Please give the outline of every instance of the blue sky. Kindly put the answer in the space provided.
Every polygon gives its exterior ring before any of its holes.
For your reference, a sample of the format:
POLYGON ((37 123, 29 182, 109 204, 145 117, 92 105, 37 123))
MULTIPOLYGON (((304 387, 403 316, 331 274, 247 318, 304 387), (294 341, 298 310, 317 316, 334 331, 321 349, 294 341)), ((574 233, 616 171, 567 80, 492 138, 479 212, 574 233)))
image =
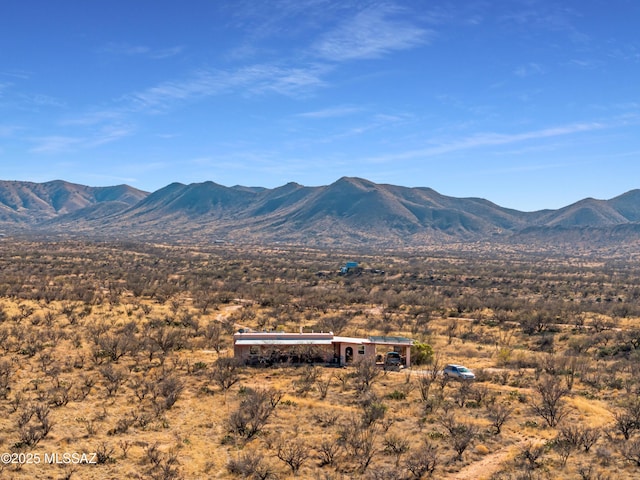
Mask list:
POLYGON ((0 179, 42 182, 58 178, 95 187, 125 183, 151 192, 175 181, 187 183, 211 180, 224 185, 279 186, 291 181, 310 186, 330 184, 342 176, 360 176, 378 183, 430 187, 448 196, 485 198, 500 205, 521 210, 559 208, 585 197, 610 198, 640 186, 640 3, 636 0, 428 0, 394 1, 270 0, 191 0, 187 2, 159 0, 25 0, 0 3, 0 179))

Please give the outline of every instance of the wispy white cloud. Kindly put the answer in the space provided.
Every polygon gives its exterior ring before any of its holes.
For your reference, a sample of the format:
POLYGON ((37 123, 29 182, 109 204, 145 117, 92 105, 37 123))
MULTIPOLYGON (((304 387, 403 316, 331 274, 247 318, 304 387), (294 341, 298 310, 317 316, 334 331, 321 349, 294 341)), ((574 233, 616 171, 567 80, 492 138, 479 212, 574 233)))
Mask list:
POLYGON ((409 49, 428 42, 433 32, 419 27, 406 20, 400 20, 393 17, 401 10, 387 5, 378 5, 362 11, 333 30, 328 32, 317 41, 313 47, 314 52, 321 58, 336 62, 352 60, 377 58, 394 51, 409 49))
POLYGON ((30 150, 31 153, 42 154, 58 154, 83 149, 88 149, 100 146, 120 139, 130 135, 134 132, 134 128, 130 126, 122 126, 111 125, 103 127, 97 131, 83 136, 78 135, 74 136, 54 135, 32 138, 31 141, 34 145, 30 150))
POLYGON ((601 60, 595 59, 573 59, 569 61, 570 65, 585 69, 593 69, 602 67, 605 64, 601 60))
POLYGON ((640 62, 640 48, 637 44, 623 43, 617 42, 608 54, 611 58, 627 62, 636 63, 640 62))
POLYGON ((176 138, 180 136, 180 134, 174 133, 157 133, 155 136, 162 139, 171 139, 176 138))
POLYGON ((99 129, 101 130, 91 137, 86 139, 84 143, 86 147, 90 148, 106 144, 131 135, 136 131, 134 127, 127 125, 109 125, 99 129))
POLYGON ((4 95, 4 92, 13 86, 14 85, 10 82, 0 82, 0 97, 1 99, 4 95))
MULTIPOLYGON (((270 23, 270 35, 274 35, 285 19, 304 18, 307 26, 318 31, 326 30, 325 26, 339 18, 350 18, 311 45, 312 57, 308 53, 287 58, 283 57, 276 62, 254 63, 235 68, 223 69, 201 68, 183 76, 157 83, 148 88, 130 92, 114 99, 104 107, 83 114, 66 116, 57 123, 64 127, 86 127, 95 130, 102 126, 100 133, 50 135, 37 138, 32 152, 46 153, 88 148, 117 140, 131 134, 133 128, 129 126, 122 128, 112 126, 138 122, 136 116, 166 113, 185 104, 198 102, 220 95, 238 95, 246 97, 264 95, 279 95, 294 98, 306 98, 328 86, 329 74, 339 67, 333 62, 362 58, 375 58, 391 52, 413 47, 428 42, 430 31, 415 26, 404 10, 389 3, 371 4, 363 9, 361 5, 336 6, 324 0, 304 0, 304 5, 297 1, 283 0, 277 2, 278 20, 270 23), (311 26, 314 15, 309 15, 309 8, 317 13, 317 25, 311 26), (332 13, 324 15, 329 7, 332 13), (300 58, 307 58, 302 64, 300 58)), ((143 44, 118 43, 113 42, 106 45, 101 51, 114 55, 164 58, 182 53, 182 46, 160 49, 143 44)), ((359 107, 345 105, 337 107, 299 114, 304 118, 330 118, 354 114, 359 107)), ((262 18, 268 11, 260 7, 256 18, 262 18)), ((43 97, 37 100, 44 103, 48 100, 43 97)), ((51 107, 54 99, 48 99, 51 107)))
POLYGON ((540 65, 536 63, 531 62, 524 65, 519 66, 514 72, 516 76, 521 77, 528 77, 545 73, 545 69, 540 65))
MULTIPOLYGON (((400 128, 414 117, 410 114, 398 113, 394 114, 384 113, 370 113, 361 108, 352 113, 367 112, 364 114, 358 115, 355 122, 350 119, 344 121, 336 122, 328 128, 324 123, 320 134, 316 132, 310 137, 300 133, 286 142, 288 149, 294 151, 298 151, 302 148, 307 149, 312 149, 317 145, 335 144, 337 142, 357 137, 377 135, 376 140, 385 136, 382 132, 400 128)), ((336 116, 332 117, 333 109, 327 109, 326 111, 308 112, 314 115, 319 114, 320 116, 312 116, 306 118, 335 118, 341 112, 336 108, 336 116)))
POLYGON ((136 115, 161 114, 177 108, 182 104, 199 101, 218 95, 231 94, 247 96, 273 94, 294 97, 305 97, 326 84, 323 78, 333 67, 321 64, 313 64, 301 66, 283 66, 272 64, 256 64, 229 71, 205 69, 198 70, 182 79, 162 82, 145 90, 129 93, 113 101, 110 107, 81 114, 71 115, 61 119, 58 124, 63 127, 86 127, 89 132, 85 135, 76 135, 72 136, 60 135, 44 136, 32 140, 35 145, 30 151, 34 153, 55 153, 99 146, 131 135, 135 131, 136 115))
POLYGON ((40 94, 21 94, 17 96, 23 105, 34 107, 56 107, 58 108, 67 106, 63 100, 48 95, 40 94))
POLYGON ((183 80, 164 82, 148 89, 128 95, 122 99, 130 104, 130 108, 135 111, 143 110, 157 112, 162 111, 180 102, 184 102, 205 97, 228 93, 253 94, 275 93, 294 97, 307 95, 315 89, 325 85, 322 76, 330 70, 330 66, 318 64, 299 67, 290 67, 267 64, 244 67, 235 71, 222 71, 202 70, 183 80))
POLYGON ((184 101, 196 97, 201 97, 214 94, 224 90, 223 81, 210 73, 211 72, 202 71, 189 78, 182 80, 164 82, 142 91, 129 94, 123 97, 123 100, 130 103, 135 110, 146 109, 163 109, 177 101, 184 101))
POLYGON ((482 173, 489 174, 521 173, 554 170, 570 167, 571 168, 579 167, 583 166, 583 162, 557 162, 553 163, 542 163, 530 164, 516 165, 506 168, 502 168, 490 169, 482 173))
POLYGON ((548 31, 565 34, 573 44, 587 44, 590 40, 589 36, 578 29, 574 24, 574 20, 579 17, 579 13, 563 5, 550 2, 535 2, 532 8, 526 7, 516 10, 508 11, 500 16, 499 20, 505 25, 515 26, 525 31, 529 34, 538 31, 548 31))
POLYGON ((133 45, 125 43, 119 43, 111 42, 102 49, 105 52, 116 55, 131 56, 142 56, 153 59, 165 59, 180 54, 183 50, 183 46, 176 46, 172 47, 155 49, 144 45, 133 45))
POLYGON ((149 56, 154 59, 163 59, 175 56, 181 54, 185 47, 179 46, 175 46, 173 47, 156 50, 151 52, 149 56))
POLYGON ((31 153, 44 154, 53 154, 65 152, 72 150, 75 147, 82 143, 82 139, 76 137, 52 135, 50 136, 41 137, 33 139, 35 146, 29 150, 31 153))
POLYGON ((29 79, 31 74, 29 72, 21 70, 4 70, 0 71, 0 76, 23 80, 29 79))
MULTIPOLYGON (((373 58, 426 43, 431 32, 415 25, 405 10, 388 3, 370 5, 363 10, 361 5, 334 8, 333 13, 323 17, 315 27, 320 31, 341 16, 349 19, 311 44, 311 54, 295 55, 291 58, 282 57, 278 61, 250 64, 235 68, 223 69, 201 68, 183 76, 157 83, 148 88, 130 92, 111 100, 105 107, 77 115, 69 115, 59 121, 58 125, 64 127, 86 127, 85 132, 60 131, 61 135, 49 135, 32 138, 32 153, 53 153, 96 147, 131 135, 134 129, 131 125, 137 122, 140 115, 162 114, 189 103, 202 101, 215 96, 228 95, 244 96, 277 95, 295 98, 306 98, 327 87, 329 75, 339 67, 334 62, 365 58, 373 58), (338 9, 343 15, 336 15, 338 9), (301 64, 301 58, 307 59, 301 64)), ((182 46, 160 49, 141 44, 109 43, 102 51, 114 55, 164 58, 182 53, 182 46)), ((332 118, 354 114, 360 111, 359 107, 345 105, 299 114, 304 118, 332 118)), ((295 1, 283 0, 278 5, 282 16, 290 19, 300 14, 308 19, 307 10, 295 1)), ((322 14, 329 5, 323 0, 311 0, 304 4, 322 14)), ((55 106, 55 98, 39 97, 32 100, 46 106, 55 106)), ((357 135, 380 123, 379 119, 371 126, 352 129, 348 135, 357 135)))
POLYGON ((63 126, 89 126, 120 120, 123 116, 125 112, 121 107, 115 107, 111 109, 98 110, 80 114, 73 115, 60 120, 59 124, 63 126))
MULTIPOLYGON (((43 109, 51 107, 58 108, 65 107, 66 103, 60 99, 47 94, 19 91, 20 82, 16 81, 0 81, 0 100, 2 100, 4 105, 24 111, 39 111, 43 109)), ((18 80, 24 80, 24 78, 17 75, 14 77, 18 80)))
POLYGON ((253 0, 235 0, 225 6, 221 6, 230 23, 236 28, 243 30, 251 42, 262 42, 270 37, 291 38, 308 35, 313 32, 324 27, 325 22, 335 19, 343 18, 358 6, 351 2, 337 2, 333 0, 271 0, 267 2, 257 2, 253 0))
POLYGON ((252 94, 277 93, 285 96, 298 97, 307 96, 317 89, 327 84, 323 78, 332 68, 327 65, 315 64, 310 66, 294 67, 288 66, 282 67, 274 65, 266 65, 249 67, 240 71, 239 75, 230 77, 230 87, 235 87, 237 82, 241 85, 247 81, 247 91, 252 94))
POLYGON ((361 112, 363 109, 360 107, 348 105, 342 105, 318 110, 301 113, 296 115, 298 117, 315 119, 319 119, 341 117, 350 115, 361 112))
POLYGON ((110 53, 118 55, 125 55, 129 56, 146 54, 150 51, 149 47, 138 45, 133 45, 121 43, 108 43, 103 49, 104 52, 110 53))
POLYGON ((483 133, 467 137, 454 142, 446 143, 425 148, 370 158, 369 161, 377 163, 384 163, 397 160, 406 160, 410 159, 431 157, 454 152, 486 147, 513 144, 520 142, 570 135, 607 128, 608 125, 596 122, 589 123, 579 123, 544 129, 514 134, 483 133))
POLYGON ((0 124, 0 138, 6 138, 14 136, 20 129, 22 128, 15 125, 6 125, 0 124))

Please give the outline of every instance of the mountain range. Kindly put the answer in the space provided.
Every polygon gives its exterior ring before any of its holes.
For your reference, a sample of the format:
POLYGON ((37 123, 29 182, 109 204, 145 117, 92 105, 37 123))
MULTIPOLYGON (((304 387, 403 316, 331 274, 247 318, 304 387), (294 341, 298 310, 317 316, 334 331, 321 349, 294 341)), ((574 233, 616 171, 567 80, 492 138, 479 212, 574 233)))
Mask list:
POLYGON ((460 198, 445 196, 429 188, 412 188, 376 183, 360 178, 344 177, 327 186, 308 187, 293 183, 274 188, 236 186, 228 187, 211 182, 189 184, 173 183, 151 194, 126 185, 107 187, 89 187, 58 180, 44 183, 0 181, 0 234, 32 234, 81 235, 178 242, 195 241, 275 244, 279 243, 316 246, 364 246, 409 247, 433 244, 487 242, 527 244, 564 243, 575 245, 595 245, 636 244, 640 239, 640 190, 633 190, 608 200, 585 199, 560 209, 525 212, 502 207, 482 198, 460 198))

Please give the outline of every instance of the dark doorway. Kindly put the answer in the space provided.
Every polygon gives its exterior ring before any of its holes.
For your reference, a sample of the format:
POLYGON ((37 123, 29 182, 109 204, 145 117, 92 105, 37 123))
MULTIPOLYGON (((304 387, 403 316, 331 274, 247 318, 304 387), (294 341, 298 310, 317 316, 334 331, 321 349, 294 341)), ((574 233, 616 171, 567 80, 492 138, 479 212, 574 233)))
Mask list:
POLYGON ((345 359, 346 363, 351 363, 353 360, 353 348, 351 347, 347 347, 345 350, 345 359))

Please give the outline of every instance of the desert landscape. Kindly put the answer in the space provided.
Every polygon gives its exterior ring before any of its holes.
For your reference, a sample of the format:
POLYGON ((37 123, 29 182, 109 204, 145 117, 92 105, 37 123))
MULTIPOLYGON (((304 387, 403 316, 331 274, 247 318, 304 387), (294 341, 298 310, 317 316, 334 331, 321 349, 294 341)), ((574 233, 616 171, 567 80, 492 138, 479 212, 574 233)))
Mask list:
POLYGON ((588 256, 433 248, 409 252, 340 251, 297 247, 253 247, 249 245, 174 245, 5 237, 0 240, 0 439, 2 478, 28 479, 190 478, 445 479, 637 479, 640 466, 640 408, 636 368, 640 346, 638 264, 630 260, 588 256), (242 365, 233 358, 233 334, 240 329, 295 332, 328 331, 345 336, 396 335, 413 339, 412 366, 392 372, 365 361, 339 368, 302 362, 257 366, 242 365), (467 365, 476 375, 474 382, 445 379, 440 370, 449 363, 467 365), (340 266, 355 259, 363 268, 340 276, 340 266))
POLYGON ((329 0, 71 1, 3 1, 0 22, 0 179, 0 480, 640 480, 640 79, 639 1, 329 0))

